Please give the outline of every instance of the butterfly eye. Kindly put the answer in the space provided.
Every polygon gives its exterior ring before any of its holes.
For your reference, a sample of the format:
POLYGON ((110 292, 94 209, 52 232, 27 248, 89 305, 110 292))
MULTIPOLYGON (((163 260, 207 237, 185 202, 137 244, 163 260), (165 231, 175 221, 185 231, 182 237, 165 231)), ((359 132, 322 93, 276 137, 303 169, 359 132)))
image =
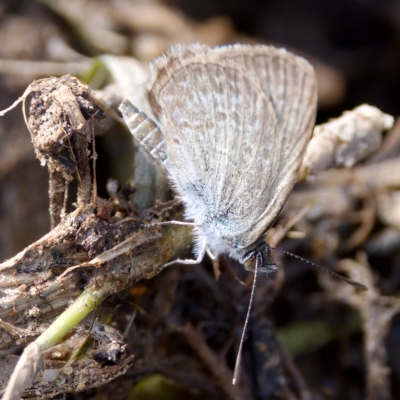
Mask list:
POLYGON ((243 264, 245 269, 248 271, 253 271, 255 270, 256 258, 248 258, 243 264))

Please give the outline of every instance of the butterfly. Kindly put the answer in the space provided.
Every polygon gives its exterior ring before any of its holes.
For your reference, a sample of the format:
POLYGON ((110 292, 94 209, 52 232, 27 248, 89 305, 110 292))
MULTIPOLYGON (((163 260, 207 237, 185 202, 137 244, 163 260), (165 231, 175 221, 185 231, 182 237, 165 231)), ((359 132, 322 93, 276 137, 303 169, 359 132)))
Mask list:
POLYGON ((226 254, 244 264, 247 269, 255 269, 267 273, 277 268, 269 260, 269 247, 263 235, 277 217, 296 181, 300 165, 314 126, 317 106, 317 84, 314 69, 306 60, 283 49, 261 45, 237 45, 212 48, 199 44, 173 46, 167 54, 155 60, 152 65, 152 76, 147 87, 149 103, 160 128, 142 117, 142 122, 135 121, 141 113, 126 100, 121 105, 122 114, 136 139, 166 170, 177 194, 184 204, 186 218, 195 222, 195 260, 174 260, 183 263, 199 263, 207 250, 215 257, 226 254))

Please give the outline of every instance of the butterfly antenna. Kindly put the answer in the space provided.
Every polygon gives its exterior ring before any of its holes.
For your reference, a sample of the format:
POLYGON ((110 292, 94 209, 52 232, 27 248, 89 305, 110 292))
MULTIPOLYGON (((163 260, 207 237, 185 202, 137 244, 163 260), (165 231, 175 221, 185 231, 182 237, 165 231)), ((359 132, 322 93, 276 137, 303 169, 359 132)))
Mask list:
POLYGON ((253 281, 252 288, 250 297, 249 304, 243 329, 239 346, 238 353, 236 359, 233 377, 232 383, 234 386, 237 382, 239 377, 241 364, 242 352, 245 334, 248 324, 250 316, 251 309, 254 302, 254 296, 258 271, 259 267, 261 263, 261 255, 257 253, 257 258, 256 260, 253 281))
POLYGON ((345 277, 331 270, 311 261, 307 259, 290 252, 279 248, 276 248, 270 247, 270 250, 274 250, 290 256, 294 258, 298 259, 315 267, 328 273, 335 278, 338 279, 342 280, 346 282, 356 288, 357 290, 364 291, 368 290, 368 288, 364 285, 360 283, 345 277))

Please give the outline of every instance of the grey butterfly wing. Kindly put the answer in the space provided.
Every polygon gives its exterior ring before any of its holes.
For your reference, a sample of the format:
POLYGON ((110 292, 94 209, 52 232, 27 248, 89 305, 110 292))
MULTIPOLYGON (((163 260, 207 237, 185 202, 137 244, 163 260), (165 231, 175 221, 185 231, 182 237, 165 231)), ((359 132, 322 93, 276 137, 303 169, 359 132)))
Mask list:
POLYGON ((276 218, 295 182, 304 151, 310 137, 315 117, 316 103, 316 82, 312 67, 304 60, 285 51, 266 46, 235 46, 212 49, 199 45, 175 47, 168 56, 156 62, 154 78, 150 85, 149 97, 154 112, 162 122, 169 161, 169 172, 188 209, 188 215, 200 224, 212 224, 218 234, 235 247, 246 247, 255 242, 276 218))
POLYGON ((128 99, 124 99, 121 103, 119 107, 124 120, 132 134, 144 149, 161 164, 164 165, 168 157, 165 142, 164 136, 154 121, 132 104, 128 99))

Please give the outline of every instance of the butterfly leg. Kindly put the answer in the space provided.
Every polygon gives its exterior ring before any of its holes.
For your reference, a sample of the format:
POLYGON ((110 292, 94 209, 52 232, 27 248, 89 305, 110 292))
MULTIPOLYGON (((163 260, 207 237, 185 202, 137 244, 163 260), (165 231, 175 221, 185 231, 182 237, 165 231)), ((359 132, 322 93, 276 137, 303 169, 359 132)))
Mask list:
POLYGON ((197 226, 195 223, 182 221, 176 221, 172 220, 170 221, 158 222, 149 224, 145 224, 141 226, 145 228, 150 228, 156 226, 173 225, 192 226, 194 227, 197 226))
MULTIPOLYGON (((175 263, 189 265, 199 264, 202 260, 204 257, 206 250, 206 242, 202 242, 198 252, 198 255, 196 259, 184 259, 186 260, 178 259, 174 260, 163 265, 159 272, 163 269, 175 263)), ((175 225, 191 226, 195 227, 198 226, 194 223, 182 221, 166 221, 164 222, 152 223, 147 225, 143 225, 144 228, 150 228, 156 226, 161 226, 174 224, 175 225)))
POLYGON ((220 267, 219 259, 212 253, 210 249, 207 249, 206 251, 211 260, 213 271, 215 279, 218 280, 221 274, 220 267))
POLYGON ((208 249, 206 251, 208 256, 212 259, 211 260, 215 261, 217 258, 211 251, 212 250, 208 249))
POLYGON ((192 265, 199 264, 202 260, 204 257, 206 250, 206 244, 207 243, 203 242, 199 250, 198 255, 196 259, 187 259, 181 260, 183 259, 177 259, 167 263, 163 265, 162 269, 163 269, 175 263, 187 265, 192 265))

